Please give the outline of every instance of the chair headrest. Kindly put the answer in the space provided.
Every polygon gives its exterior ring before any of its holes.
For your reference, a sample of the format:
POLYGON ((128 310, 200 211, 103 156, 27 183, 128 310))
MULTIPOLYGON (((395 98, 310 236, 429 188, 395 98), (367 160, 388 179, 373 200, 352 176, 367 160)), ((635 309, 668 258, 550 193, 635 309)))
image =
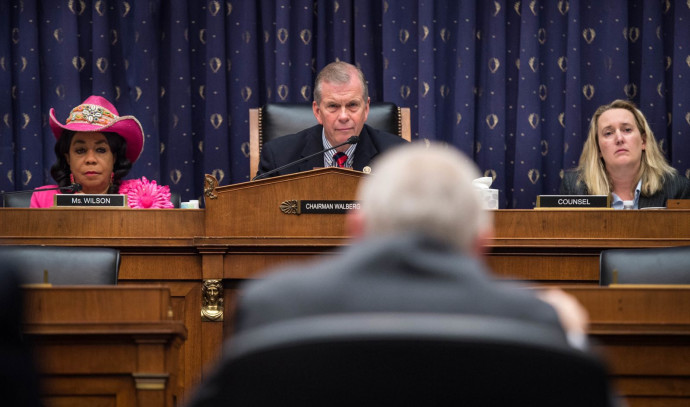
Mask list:
POLYGON ((48 282, 54 285, 113 285, 117 284, 120 262, 120 253, 118 249, 102 247, 79 247, 23 245, 0 246, 0 272, 11 270, 17 273, 24 283, 43 283, 44 269, 48 274, 48 282))
POLYGON ((640 249, 615 249, 603 250, 600 255, 600 285, 618 284, 690 284, 690 246, 650 248, 640 249))
MULTIPOLYGON (((319 123, 313 113, 312 105, 300 103, 269 103, 260 108, 259 131, 261 144, 282 136, 296 133, 319 123)), ((379 130, 400 135, 401 127, 398 108, 395 104, 386 102, 370 103, 370 111, 366 124, 379 130)))

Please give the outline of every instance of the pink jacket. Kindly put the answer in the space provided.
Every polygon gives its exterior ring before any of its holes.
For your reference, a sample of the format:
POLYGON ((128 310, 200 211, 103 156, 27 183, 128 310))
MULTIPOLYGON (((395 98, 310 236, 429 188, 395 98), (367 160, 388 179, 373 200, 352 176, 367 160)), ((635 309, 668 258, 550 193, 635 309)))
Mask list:
MULTIPOLYGON (((37 191, 32 194, 30 204, 30 208, 48 208, 53 206, 54 200, 54 196, 60 192, 59 190, 49 190, 47 191, 37 191)), ((57 185, 46 185, 39 188, 39 189, 46 188, 57 188, 57 185)))
MULTIPOLYGON (((131 208, 174 208, 170 200, 171 196, 168 186, 157 185, 156 181, 148 181, 145 176, 140 179, 124 180, 121 185, 118 192, 128 196, 128 203, 131 208)), ((32 194, 30 205, 31 208, 49 208, 53 206, 54 202, 54 196, 61 191, 52 189, 54 190, 37 191, 32 194)), ((56 188, 58 185, 46 185, 39 188, 56 188)))

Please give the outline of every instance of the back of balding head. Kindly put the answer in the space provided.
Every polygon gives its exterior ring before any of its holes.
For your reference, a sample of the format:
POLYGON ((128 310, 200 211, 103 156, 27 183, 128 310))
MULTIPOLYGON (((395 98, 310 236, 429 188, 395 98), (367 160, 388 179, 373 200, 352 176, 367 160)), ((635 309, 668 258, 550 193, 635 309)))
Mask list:
POLYGON ((373 172, 363 180, 358 191, 358 199, 362 204, 361 215, 366 236, 380 236, 414 232, 423 234, 451 244, 461 251, 472 251, 479 235, 491 229, 491 213, 485 209, 480 195, 471 182, 480 175, 478 168, 469 158, 453 147, 433 144, 414 143, 391 150, 380 157, 373 165, 373 172))

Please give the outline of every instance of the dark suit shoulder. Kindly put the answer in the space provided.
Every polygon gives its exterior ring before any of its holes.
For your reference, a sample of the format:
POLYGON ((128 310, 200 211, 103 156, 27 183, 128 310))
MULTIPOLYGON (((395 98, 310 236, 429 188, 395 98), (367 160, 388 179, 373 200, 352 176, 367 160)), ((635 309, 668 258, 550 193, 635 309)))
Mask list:
POLYGON ((667 199, 690 199, 690 179, 689 179, 677 173, 669 176, 664 180, 664 190, 667 199))
POLYGON ((243 295, 238 305, 235 329, 240 331, 282 320, 314 315, 366 312, 405 312, 460 313, 503 316, 559 326, 558 317, 552 308, 515 286, 491 280, 483 264, 479 260, 456 253, 445 244, 414 234, 404 234, 400 236, 372 239, 356 242, 338 255, 337 261, 331 256, 311 265, 273 271, 263 278, 242 285, 243 295))
POLYGON ((368 133, 374 143, 377 147, 382 146, 386 147, 405 143, 408 141, 399 136, 394 134, 379 130, 365 124, 362 133, 368 133))
POLYGON ((690 188, 690 180, 677 173, 668 174, 663 177, 661 190, 654 195, 662 195, 666 198, 675 199, 682 199, 680 198, 684 193, 688 193, 688 189, 690 188))
MULTIPOLYGON (((322 125, 316 125, 296 133, 279 137, 267 142, 263 145, 261 150, 258 174, 262 174, 269 171, 295 161, 305 156, 305 153, 311 153, 316 152, 323 148, 321 140, 322 129, 322 125)), ((273 175, 283 175, 300 171, 298 166, 293 166, 273 175)))
POLYGON ((668 199, 690 199, 690 180, 676 173, 665 175, 661 190, 650 196, 642 194, 640 195, 639 204, 638 203, 639 208, 660 207, 666 207, 668 199))
POLYGON ((302 130, 296 133, 282 136, 267 142, 263 145, 263 148, 281 148, 287 146, 303 146, 306 141, 318 136, 319 143, 322 132, 322 125, 315 125, 315 126, 302 130))
POLYGON ((584 182, 580 181, 580 172, 576 169, 572 169, 564 171, 564 175, 559 189, 559 193, 565 195, 587 195, 588 191, 586 186, 584 182))

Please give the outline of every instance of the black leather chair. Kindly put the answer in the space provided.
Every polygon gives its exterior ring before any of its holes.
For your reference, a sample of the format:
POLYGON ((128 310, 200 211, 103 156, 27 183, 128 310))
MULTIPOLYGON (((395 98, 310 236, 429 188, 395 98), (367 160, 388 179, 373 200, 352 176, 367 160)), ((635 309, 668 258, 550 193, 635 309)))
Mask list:
POLYGON ((612 284, 690 284, 690 246, 656 248, 642 249, 617 249, 603 250, 600 255, 600 285, 605 286, 612 284))
POLYGON ((7 207, 26 208, 30 207, 31 198, 32 194, 31 192, 27 192, 23 193, 16 193, 4 195, 2 198, 3 202, 3 207, 7 207))
POLYGON ((44 271, 47 271, 48 283, 55 285, 116 285, 117 281, 120 263, 120 255, 119 250, 110 248, 84 247, 76 247, 17 245, 0 246, 0 272, 7 270, 12 270, 18 273, 24 284, 30 283, 35 284, 44 283, 44 271))
POLYGON ((429 314, 345 314, 305 318, 276 323, 241 333, 231 339, 219 368, 198 390, 190 402, 191 407, 293 405, 316 406, 583 406, 607 406, 613 404, 606 369, 598 359, 566 345, 561 331, 546 326, 498 318, 429 314))
MULTIPOLYGON (((318 124, 313 112, 311 104, 299 103, 269 103, 260 108, 250 110, 250 178, 254 176, 258 170, 261 148, 264 143, 279 137, 295 133, 312 126, 318 124)), ((391 102, 370 103, 370 110, 366 124, 374 128, 398 135, 409 142, 411 138, 410 117, 410 109, 399 107, 391 102)))
POLYGON ((179 193, 171 191, 171 203, 172 203, 174 208, 180 208, 181 201, 181 197, 179 193))

